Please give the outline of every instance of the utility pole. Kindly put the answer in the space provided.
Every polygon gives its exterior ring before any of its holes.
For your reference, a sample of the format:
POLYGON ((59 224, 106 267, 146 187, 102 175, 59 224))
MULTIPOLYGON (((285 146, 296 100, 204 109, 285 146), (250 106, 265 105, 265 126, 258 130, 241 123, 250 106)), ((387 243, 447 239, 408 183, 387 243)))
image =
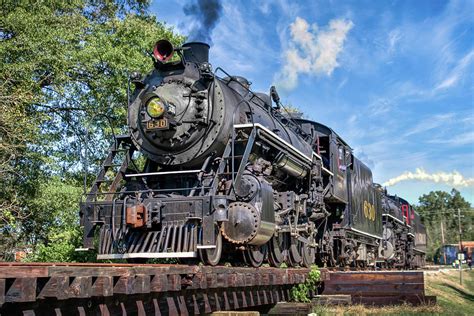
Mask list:
POLYGON ((443 224, 443 220, 441 220, 440 223, 441 229, 442 245, 446 244, 445 243, 444 229, 443 224))
POLYGON ((442 244, 444 264, 446 264, 446 253, 444 249, 445 242, 444 229, 443 224, 443 220, 442 218, 440 222, 441 230, 442 244))
POLYGON ((458 217, 459 235, 459 243, 460 251, 458 254, 459 265, 460 279, 460 284, 462 287, 463 282, 462 267, 462 261, 464 257, 462 242, 462 238, 461 221, 461 215, 459 207, 458 210, 458 217))

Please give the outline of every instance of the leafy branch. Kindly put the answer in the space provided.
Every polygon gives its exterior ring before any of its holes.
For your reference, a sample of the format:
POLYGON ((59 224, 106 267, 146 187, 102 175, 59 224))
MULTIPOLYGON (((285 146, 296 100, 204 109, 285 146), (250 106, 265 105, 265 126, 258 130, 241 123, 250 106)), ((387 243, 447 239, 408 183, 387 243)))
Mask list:
POLYGON ((307 278, 306 278, 305 282, 294 286, 291 290, 290 294, 292 299, 297 302, 303 302, 308 303, 311 301, 309 297, 310 292, 316 291, 318 285, 319 285, 321 273, 317 266, 312 266, 307 278))

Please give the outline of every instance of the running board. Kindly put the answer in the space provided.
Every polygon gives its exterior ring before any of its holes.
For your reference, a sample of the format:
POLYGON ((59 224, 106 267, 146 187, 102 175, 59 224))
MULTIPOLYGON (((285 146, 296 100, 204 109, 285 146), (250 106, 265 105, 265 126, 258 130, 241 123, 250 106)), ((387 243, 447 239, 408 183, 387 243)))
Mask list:
POLYGON ((168 252, 166 253, 136 253, 114 254, 101 254, 97 255, 97 260, 118 259, 141 258, 193 258, 197 257, 197 252, 168 252))
POLYGON ((196 248, 199 249, 215 249, 216 247, 216 245, 197 245, 196 248))

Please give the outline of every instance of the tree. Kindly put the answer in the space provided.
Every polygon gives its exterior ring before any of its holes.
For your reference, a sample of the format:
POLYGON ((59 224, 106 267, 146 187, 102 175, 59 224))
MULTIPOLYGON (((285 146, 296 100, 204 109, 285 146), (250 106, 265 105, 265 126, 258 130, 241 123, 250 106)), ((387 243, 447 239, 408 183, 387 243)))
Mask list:
POLYGON ((302 112, 300 108, 291 104, 286 104, 288 105, 284 105, 280 111, 283 115, 288 117, 298 119, 302 118, 306 118, 305 114, 302 112))
POLYGON ((24 228, 30 232, 25 241, 27 245, 36 245, 35 250, 29 257, 30 260, 36 261, 59 262, 67 262, 90 261, 95 259, 74 250, 81 247, 82 239, 82 233, 79 225, 78 210, 78 203, 82 194, 82 188, 71 182, 55 176, 45 182, 41 183, 37 189, 36 196, 26 202, 29 208, 35 210, 42 210, 39 212, 35 212, 34 225, 30 228, 31 221, 24 223, 24 228))
POLYGON ((455 188, 450 193, 442 191, 433 191, 420 197, 419 200, 419 206, 416 207, 416 211, 420 213, 421 218, 427 229, 428 241, 428 258, 432 259, 435 252, 442 244, 442 234, 444 233, 445 243, 458 243, 459 239, 458 219, 457 216, 459 208, 462 216, 461 223, 463 230, 462 238, 465 240, 474 240, 474 233, 473 210, 470 205, 455 188), (441 231, 441 224, 443 227, 443 233, 441 231))
POLYGON ((174 34, 172 29, 158 22, 155 17, 147 14, 148 1, 138 0, 97 1, 89 0, 73 0, 69 1, 39 1, 32 3, 13 2, 10 6, 4 3, 0 8, 0 180, 0 230, 1 252, 5 252, 20 241, 33 241, 48 244, 52 234, 42 228, 46 222, 38 218, 50 219, 60 214, 37 203, 38 199, 48 200, 48 191, 44 191, 44 186, 52 181, 59 190, 69 190, 70 186, 79 187, 82 173, 81 160, 84 154, 84 147, 88 146, 92 165, 98 165, 112 136, 111 124, 117 133, 125 131, 127 104, 127 76, 131 71, 148 72, 152 67, 149 52, 157 39, 165 38, 178 45, 185 39, 174 34))

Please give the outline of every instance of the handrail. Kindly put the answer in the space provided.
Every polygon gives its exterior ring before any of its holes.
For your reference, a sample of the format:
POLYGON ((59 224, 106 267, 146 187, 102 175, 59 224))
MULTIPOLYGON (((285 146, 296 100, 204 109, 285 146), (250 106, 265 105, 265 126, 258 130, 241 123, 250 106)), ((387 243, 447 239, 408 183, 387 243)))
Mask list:
POLYGON ((184 170, 174 171, 154 172, 144 173, 130 174, 126 174, 125 177, 136 177, 155 176, 166 175, 181 174, 194 173, 198 173, 202 170, 198 169, 193 169, 195 170, 184 170))

